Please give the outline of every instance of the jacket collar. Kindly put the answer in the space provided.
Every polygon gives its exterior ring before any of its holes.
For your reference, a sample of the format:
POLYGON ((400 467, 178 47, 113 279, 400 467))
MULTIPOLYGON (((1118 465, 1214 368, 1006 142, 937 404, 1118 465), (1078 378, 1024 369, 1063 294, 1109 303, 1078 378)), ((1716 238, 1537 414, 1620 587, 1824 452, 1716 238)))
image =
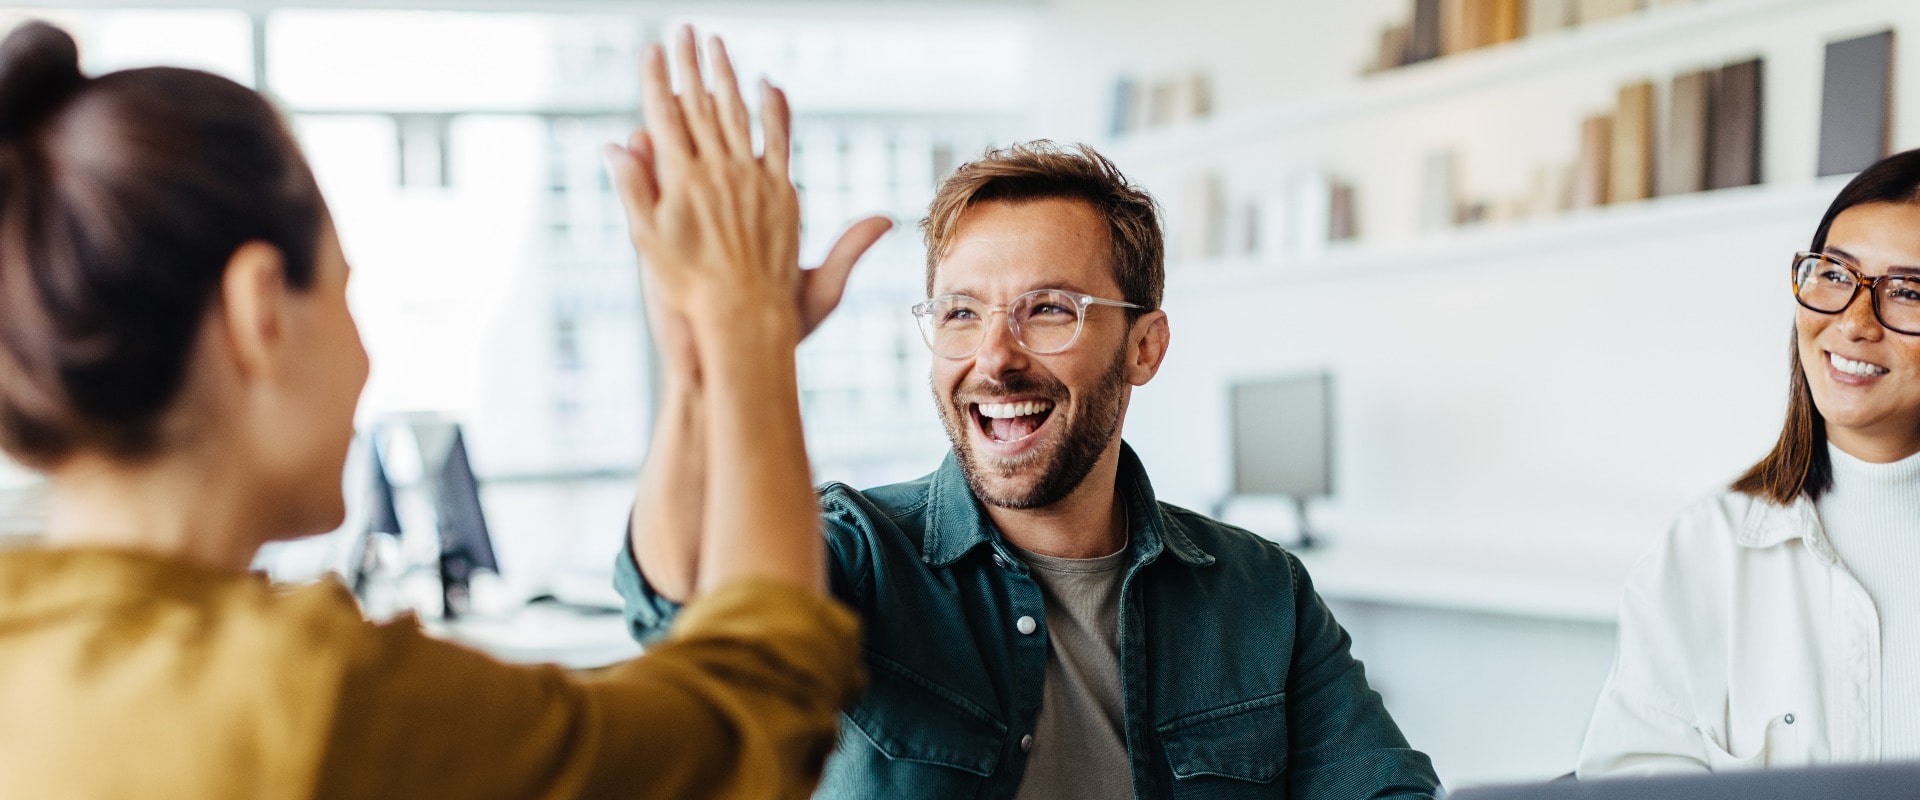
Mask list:
POLYGON ((1838 558, 1826 536, 1818 515, 1815 503, 1804 495, 1797 496, 1791 504, 1783 506, 1764 499, 1752 498, 1747 513, 1738 530, 1736 541, 1740 546, 1756 549, 1770 548, 1797 539, 1803 540, 1808 550, 1824 562, 1831 564, 1838 563, 1838 558))
MULTIPOLYGON (((1011 563, 1018 563, 1000 532, 985 515, 965 479, 955 455, 950 451, 940 468, 931 477, 928 488, 928 519, 923 541, 923 559, 936 568, 951 565, 978 546, 986 545, 1011 563)), ((1216 559, 1196 545, 1165 513, 1157 501, 1143 466, 1134 451, 1123 440, 1116 485, 1131 517, 1132 562, 1137 565, 1153 561, 1165 550, 1187 565, 1206 566, 1216 559)))

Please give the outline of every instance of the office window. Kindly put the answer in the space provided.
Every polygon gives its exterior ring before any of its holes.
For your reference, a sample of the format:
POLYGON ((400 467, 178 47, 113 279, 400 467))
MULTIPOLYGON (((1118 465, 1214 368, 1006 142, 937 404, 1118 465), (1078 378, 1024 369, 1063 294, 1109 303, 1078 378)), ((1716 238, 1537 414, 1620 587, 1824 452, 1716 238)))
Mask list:
POLYGON ((145 66, 172 66, 206 70, 252 87, 254 79, 254 42, 251 18, 246 12, 233 10, 110 9, 80 11, 49 8, 0 9, 0 30, 10 30, 25 19, 46 20, 72 33, 81 46, 83 68, 92 73, 145 66))

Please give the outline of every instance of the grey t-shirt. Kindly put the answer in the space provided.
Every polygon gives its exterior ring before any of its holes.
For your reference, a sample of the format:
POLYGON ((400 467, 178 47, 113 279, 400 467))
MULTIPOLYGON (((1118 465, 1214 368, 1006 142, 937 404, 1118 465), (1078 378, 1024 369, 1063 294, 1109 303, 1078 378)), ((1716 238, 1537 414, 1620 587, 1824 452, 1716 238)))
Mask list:
POLYGON ((1093 559, 1069 559, 1044 556, 1013 548, 1030 569, 1043 594, 1050 647, 1042 697, 1026 769, 1015 800, 1132 798, 1133 792, 1123 724, 1117 629, 1121 582, 1128 549, 1093 559))

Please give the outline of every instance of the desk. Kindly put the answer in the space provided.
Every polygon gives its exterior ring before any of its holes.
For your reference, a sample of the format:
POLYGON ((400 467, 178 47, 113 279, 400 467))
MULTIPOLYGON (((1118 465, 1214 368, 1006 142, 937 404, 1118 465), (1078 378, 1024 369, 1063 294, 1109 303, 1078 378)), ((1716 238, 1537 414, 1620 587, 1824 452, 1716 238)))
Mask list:
POLYGON ((1571 771, 1594 699, 1612 662, 1618 594, 1637 554, 1627 552, 1552 550, 1533 544, 1477 543, 1443 546, 1417 541, 1391 544, 1331 537, 1326 546, 1297 553, 1323 598, 1352 637, 1354 655, 1365 662, 1368 678, 1414 746, 1428 753, 1448 783, 1537 780, 1571 771))
POLYGON ((600 667, 641 655, 641 646, 631 638, 621 613, 587 612, 561 604, 533 603, 506 615, 470 615, 451 622, 437 619, 423 620, 423 627, 433 635, 478 649, 509 663, 554 663, 577 669, 600 667))
POLYGON ((1296 552, 1324 599, 1565 621, 1614 624, 1619 594, 1637 554, 1630 552, 1575 552, 1547 550, 1536 545, 1505 548, 1482 545, 1463 547, 1438 547, 1430 545, 1390 546, 1364 542, 1335 541, 1322 547, 1296 552))

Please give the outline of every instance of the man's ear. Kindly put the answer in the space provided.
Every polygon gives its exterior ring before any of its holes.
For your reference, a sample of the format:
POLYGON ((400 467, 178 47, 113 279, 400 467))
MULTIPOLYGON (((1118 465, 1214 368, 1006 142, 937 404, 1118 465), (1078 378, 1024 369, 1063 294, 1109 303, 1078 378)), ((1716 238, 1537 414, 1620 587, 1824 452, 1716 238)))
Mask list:
POLYGON ((248 378, 271 372, 274 358, 285 332, 284 305, 287 287, 284 258, 276 247, 261 241, 249 241, 237 248, 226 265, 221 282, 218 323, 224 327, 223 333, 239 373, 248 378))
POLYGON ((1141 316, 1131 326, 1126 378, 1133 386, 1143 386, 1155 376, 1166 355, 1170 340, 1170 333, 1166 312, 1157 309, 1141 316))

